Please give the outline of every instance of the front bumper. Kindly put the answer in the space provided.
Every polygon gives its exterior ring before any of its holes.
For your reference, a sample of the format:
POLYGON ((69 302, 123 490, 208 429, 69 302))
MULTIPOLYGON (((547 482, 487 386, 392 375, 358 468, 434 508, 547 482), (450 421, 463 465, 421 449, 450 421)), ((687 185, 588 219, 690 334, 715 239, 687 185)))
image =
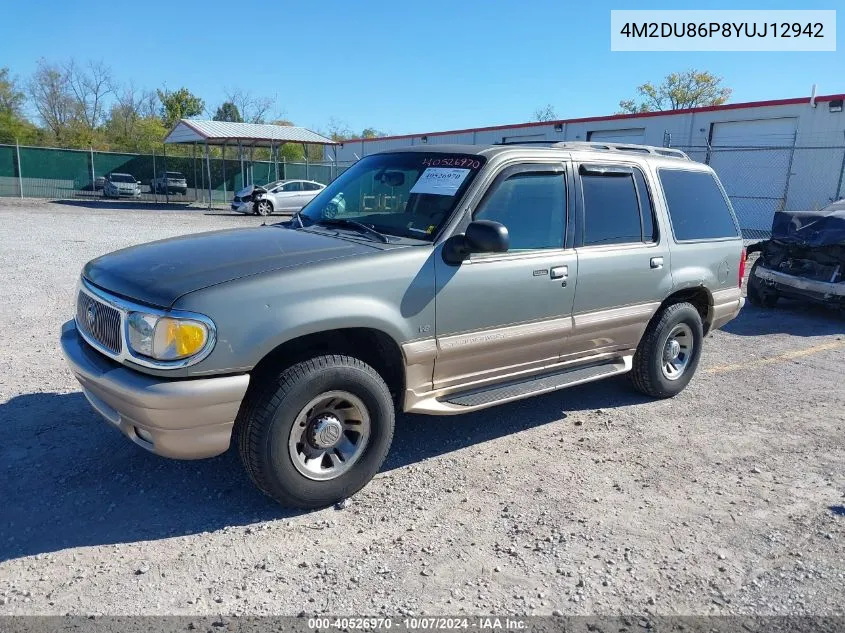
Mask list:
POLYGON ((783 294, 807 298, 818 301, 845 301, 845 282, 828 282, 810 279, 773 270, 757 265, 754 270, 755 276, 771 285, 779 292, 783 294))
POLYGON ((219 455, 228 449, 234 422, 249 383, 248 374, 202 379, 164 379, 137 372, 107 358, 89 346, 78 334, 74 320, 62 326, 61 343, 64 356, 90 404, 104 417, 135 443, 156 454, 177 459, 198 459, 219 455))
POLYGON ((231 209, 237 212, 247 214, 252 214, 254 213, 252 201, 246 202, 234 202, 234 200, 231 204, 231 209))

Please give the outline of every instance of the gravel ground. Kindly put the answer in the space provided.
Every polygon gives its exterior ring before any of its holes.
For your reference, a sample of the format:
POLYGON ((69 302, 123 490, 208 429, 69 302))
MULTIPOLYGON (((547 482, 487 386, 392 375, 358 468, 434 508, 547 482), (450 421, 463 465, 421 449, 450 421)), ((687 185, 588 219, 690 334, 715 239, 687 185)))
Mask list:
POLYGON ((191 211, 138 210, 129 205, 63 204, 11 200, 0 203, 0 455, 0 614, 296 614, 300 613, 529 614, 844 614, 845 610, 845 385, 842 381, 845 321, 833 313, 791 305, 766 313, 747 306, 737 320, 708 338, 699 374, 684 393, 670 401, 652 402, 634 393, 623 378, 595 383, 457 418, 400 416, 393 449, 380 475, 343 508, 304 513, 280 509, 250 486, 233 452, 201 462, 172 462, 144 452, 102 421, 87 404, 61 358, 57 341, 61 323, 72 315, 72 288, 85 260, 130 244, 189 232, 261 224, 261 218, 191 211))

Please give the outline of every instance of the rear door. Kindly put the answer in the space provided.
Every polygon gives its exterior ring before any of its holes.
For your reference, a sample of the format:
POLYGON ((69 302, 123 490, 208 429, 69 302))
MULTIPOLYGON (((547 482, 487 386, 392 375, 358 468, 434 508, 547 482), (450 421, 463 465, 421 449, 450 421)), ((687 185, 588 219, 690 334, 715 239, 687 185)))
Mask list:
POLYGON ((516 164, 501 170, 473 212, 473 218, 497 221, 507 226, 510 237, 510 249, 505 253, 473 254, 459 266, 446 264, 441 257, 436 257, 436 326, 437 354, 434 373, 434 388, 475 385, 540 369, 558 361, 562 339, 569 333, 577 265, 576 252, 565 242, 569 186, 566 164, 560 163, 516 164))
POLYGON ((606 162, 585 162, 578 165, 576 178, 579 234, 577 238, 578 278, 573 310, 573 333, 564 343, 563 360, 604 353, 613 354, 635 348, 648 322, 671 289, 669 238, 659 231, 649 179, 644 171, 636 165, 606 162))

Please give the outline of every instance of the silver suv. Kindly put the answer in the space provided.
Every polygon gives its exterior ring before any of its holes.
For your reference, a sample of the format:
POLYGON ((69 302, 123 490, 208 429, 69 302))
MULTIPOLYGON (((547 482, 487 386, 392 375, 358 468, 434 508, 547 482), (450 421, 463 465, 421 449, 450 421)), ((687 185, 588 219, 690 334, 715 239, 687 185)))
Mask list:
POLYGON ((712 170, 674 150, 631 145, 560 143, 547 146, 531 145, 415 147, 366 156, 329 185, 287 223, 180 237, 121 250, 88 262, 80 277, 75 318, 64 325, 61 338, 64 353, 92 406, 138 445, 161 455, 189 460, 226 452, 233 436, 248 474, 260 489, 286 506, 318 507, 343 499, 363 487, 381 467, 393 438, 395 410, 438 415, 464 413, 627 372, 635 389, 659 399, 681 392, 696 372, 706 334, 734 318, 742 307, 743 243, 728 198, 712 170))

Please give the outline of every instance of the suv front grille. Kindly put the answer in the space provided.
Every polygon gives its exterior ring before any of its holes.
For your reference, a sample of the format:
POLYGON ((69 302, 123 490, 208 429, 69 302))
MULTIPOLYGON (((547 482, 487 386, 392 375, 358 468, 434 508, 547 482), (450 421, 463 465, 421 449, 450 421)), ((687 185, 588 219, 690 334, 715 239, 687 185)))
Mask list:
POLYGON ((91 297, 80 290, 78 297, 76 319, 77 326, 88 336, 92 338, 109 351, 118 355, 121 351, 120 312, 116 309, 91 297))

